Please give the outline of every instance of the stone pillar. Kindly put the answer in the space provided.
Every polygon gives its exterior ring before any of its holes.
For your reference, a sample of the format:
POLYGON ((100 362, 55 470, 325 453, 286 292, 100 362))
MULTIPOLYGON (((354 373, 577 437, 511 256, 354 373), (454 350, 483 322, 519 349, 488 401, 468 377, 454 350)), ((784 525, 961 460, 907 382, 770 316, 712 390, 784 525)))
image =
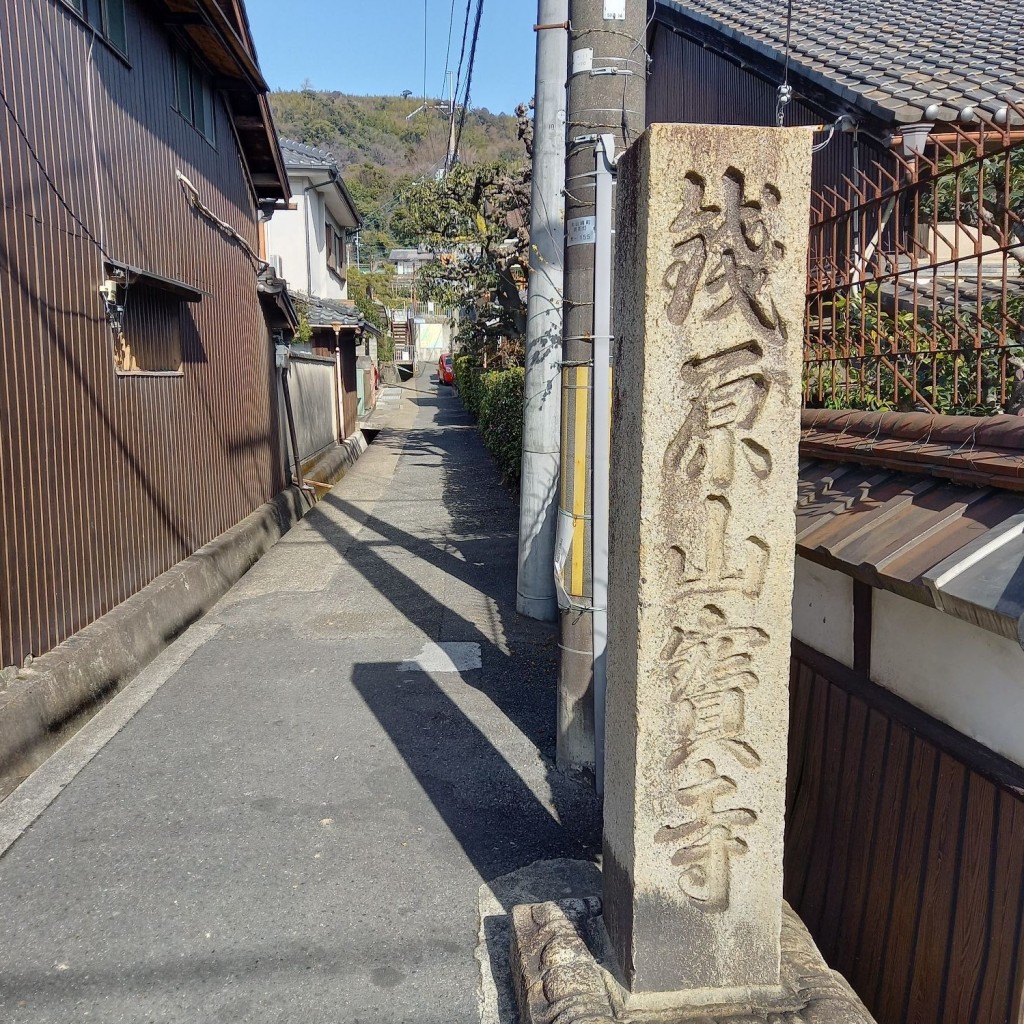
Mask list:
POLYGON ((623 980, 632 994, 686 992, 690 1004, 773 1000, 779 996, 783 842, 792 585, 812 130, 674 125, 655 125, 620 160, 616 281, 609 610, 609 638, 603 900, 605 925, 623 980))

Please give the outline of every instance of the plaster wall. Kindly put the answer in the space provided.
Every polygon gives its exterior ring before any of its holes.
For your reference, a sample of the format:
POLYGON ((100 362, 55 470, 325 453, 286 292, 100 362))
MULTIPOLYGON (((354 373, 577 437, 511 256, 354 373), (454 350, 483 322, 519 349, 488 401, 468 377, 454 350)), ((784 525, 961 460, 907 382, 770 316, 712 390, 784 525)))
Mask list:
POLYGON ((1018 643, 887 591, 873 590, 871 679, 928 713, 1020 765, 1024 765, 1024 654, 1018 643))
MULTIPOLYGON (((347 300, 347 282, 341 280, 327 268, 325 224, 329 216, 323 194, 317 191, 304 191, 313 182, 308 177, 289 178, 297 209, 276 212, 266 226, 266 242, 268 255, 282 257, 282 274, 290 288, 322 298, 336 300, 347 300)), ((335 229, 342 233, 342 228, 335 223, 335 229)))
POLYGON ((446 332, 443 323, 416 323, 416 347, 418 359, 425 364, 436 363, 442 352, 448 348, 446 332))
POLYGON ((279 256, 282 262, 282 275, 291 290, 305 292, 308 288, 306 239, 304 226, 309 215, 306 196, 302 191, 308 181, 304 179, 294 179, 290 181, 293 191, 293 200, 297 206, 296 210, 278 210, 265 225, 267 256, 279 256))
POLYGON ((853 582, 852 577, 797 556, 795 566, 793 605, 793 635, 799 640, 848 667, 853 668, 853 582))

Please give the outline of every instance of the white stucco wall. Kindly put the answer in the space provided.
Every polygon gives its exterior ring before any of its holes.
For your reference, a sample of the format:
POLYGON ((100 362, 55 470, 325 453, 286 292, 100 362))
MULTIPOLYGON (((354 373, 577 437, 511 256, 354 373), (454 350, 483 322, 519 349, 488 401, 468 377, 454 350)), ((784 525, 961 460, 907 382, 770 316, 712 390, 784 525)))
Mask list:
POLYGON ((324 195, 317 191, 303 191, 313 182, 309 178, 289 177, 296 209, 275 212, 265 227, 267 256, 280 256, 282 260, 282 274, 291 289, 308 293, 321 298, 338 300, 347 298, 347 282, 340 281, 327 267, 325 226, 328 216, 324 195))
POLYGON ((292 290, 307 292, 307 262, 305 232, 304 226, 308 215, 306 199, 302 192, 305 183, 304 179, 290 181, 297 210, 282 210, 275 212, 265 226, 265 242, 268 256, 279 256, 282 261, 282 275, 292 290))
POLYGON ((446 331, 444 325, 440 323, 417 323, 416 328, 416 348, 417 358, 424 363, 436 363, 442 353, 447 347, 446 331))
POLYGON ((1024 652, 1017 643, 939 611, 884 591, 873 591, 871 679, 935 717, 1017 763, 1024 766, 1024 652))
POLYGON ((803 642, 848 667, 853 667, 853 579, 847 575, 821 566, 804 558, 796 557, 793 604, 793 635, 803 642))

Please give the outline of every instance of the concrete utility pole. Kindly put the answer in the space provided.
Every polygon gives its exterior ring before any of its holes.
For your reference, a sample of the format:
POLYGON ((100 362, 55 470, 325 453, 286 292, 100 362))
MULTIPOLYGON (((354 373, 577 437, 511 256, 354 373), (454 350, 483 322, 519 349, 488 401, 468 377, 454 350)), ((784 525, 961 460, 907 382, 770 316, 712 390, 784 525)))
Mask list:
POLYGON ((559 367, 562 344, 562 308, 566 97, 568 0, 538 0, 537 47, 530 238, 530 269, 528 298, 517 604, 519 613, 541 620, 556 621, 558 610, 552 570, 554 555, 559 473, 560 423, 559 367))
MULTIPOLYGON (((567 132, 562 398, 563 441, 556 557, 562 578, 561 651, 559 683, 557 754, 559 766, 595 771, 597 763, 595 748, 593 579, 593 402, 610 402, 608 391, 595 396, 593 389, 594 303, 609 303, 610 294, 595 294, 594 279, 596 230, 596 172, 601 135, 612 135, 617 157, 644 131, 647 60, 646 41, 647 0, 570 0, 571 42, 567 132)), ((607 540, 596 539, 603 549, 607 540)))

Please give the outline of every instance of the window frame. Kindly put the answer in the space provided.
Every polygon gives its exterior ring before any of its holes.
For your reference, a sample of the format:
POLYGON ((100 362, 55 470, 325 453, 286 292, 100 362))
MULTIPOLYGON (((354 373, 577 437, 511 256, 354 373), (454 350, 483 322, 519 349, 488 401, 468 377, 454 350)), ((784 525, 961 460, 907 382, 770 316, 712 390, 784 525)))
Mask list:
POLYGON ((128 64, 128 20, 126 10, 126 0, 62 0, 63 4, 108 47, 128 64), (123 38, 115 39, 111 33, 110 7, 115 5, 120 15, 119 21, 123 38))
POLYGON ((172 107, 212 148, 216 149, 217 94, 207 71, 192 55, 188 50, 179 44, 172 43, 173 69, 172 107), (183 88, 187 83, 189 110, 184 110, 182 100, 183 88), (196 113, 197 109, 202 111, 198 124, 196 113), (187 82, 182 73, 187 75, 187 82))
POLYGON ((185 323, 186 305, 200 302, 204 293, 187 283, 115 260, 105 259, 104 266, 109 282, 116 285, 116 303, 107 306, 107 316, 114 338, 113 359, 115 375, 120 378, 145 377, 181 378, 185 375, 186 354, 185 343, 185 323), (144 334, 136 335, 138 303, 148 299, 151 304, 149 315, 162 314, 166 317, 165 327, 173 334, 160 340, 144 334), (153 366, 154 356, 166 356, 170 351, 173 365, 153 366))
POLYGON ((347 267, 347 250, 346 233, 343 229, 339 230, 330 219, 325 219, 325 245, 328 270, 341 280, 345 280, 347 267))

